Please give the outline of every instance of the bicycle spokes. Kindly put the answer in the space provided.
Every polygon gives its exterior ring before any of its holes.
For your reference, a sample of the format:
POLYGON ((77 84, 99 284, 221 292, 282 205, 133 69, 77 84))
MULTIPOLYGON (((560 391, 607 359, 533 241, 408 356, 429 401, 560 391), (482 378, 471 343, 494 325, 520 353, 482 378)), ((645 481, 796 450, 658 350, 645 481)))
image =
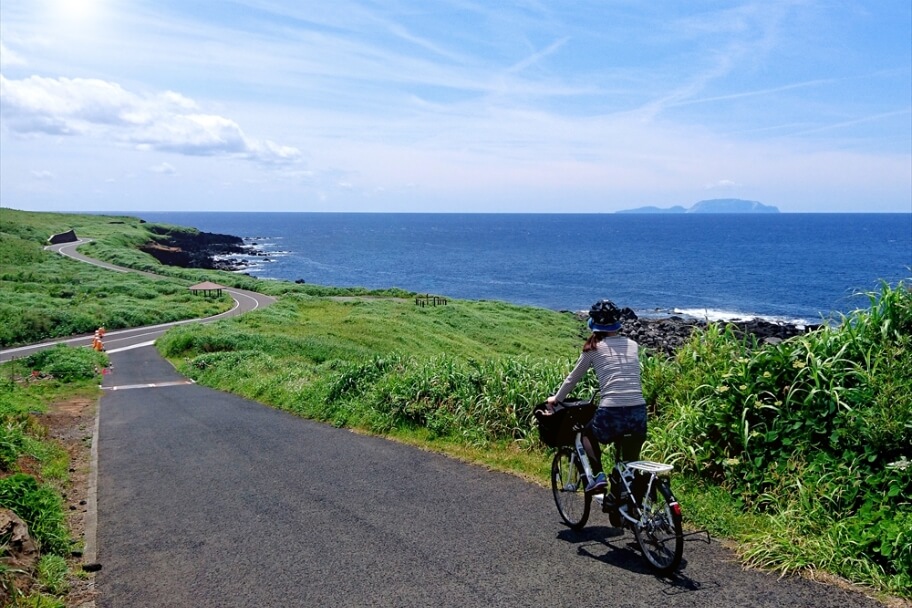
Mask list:
POLYGON ((562 448, 556 453, 552 462, 552 490, 556 506, 562 519, 573 528, 578 529, 584 526, 588 518, 591 504, 591 496, 587 495, 584 490, 586 483, 575 454, 568 448, 562 448))
POLYGON ((634 527, 634 533, 645 558, 659 573, 667 574, 679 566, 683 550, 683 537, 680 508, 665 480, 657 478, 652 479, 655 489, 654 497, 649 495, 652 491, 647 488, 647 495, 643 497, 640 516, 634 527))

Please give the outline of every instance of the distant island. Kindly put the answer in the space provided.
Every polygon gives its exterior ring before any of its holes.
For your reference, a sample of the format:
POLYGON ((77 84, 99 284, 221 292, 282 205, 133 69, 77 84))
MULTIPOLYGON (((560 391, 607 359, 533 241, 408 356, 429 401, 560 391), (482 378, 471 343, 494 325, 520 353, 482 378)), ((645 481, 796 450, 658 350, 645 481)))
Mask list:
POLYGON ((616 213, 665 214, 682 214, 689 213, 712 214, 731 213, 746 214, 769 213, 780 213, 777 207, 763 204, 757 201, 738 199, 712 199, 699 201, 689 208, 678 205, 668 208, 661 208, 653 206, 646 206, 633 209, 617 211, 616 213))

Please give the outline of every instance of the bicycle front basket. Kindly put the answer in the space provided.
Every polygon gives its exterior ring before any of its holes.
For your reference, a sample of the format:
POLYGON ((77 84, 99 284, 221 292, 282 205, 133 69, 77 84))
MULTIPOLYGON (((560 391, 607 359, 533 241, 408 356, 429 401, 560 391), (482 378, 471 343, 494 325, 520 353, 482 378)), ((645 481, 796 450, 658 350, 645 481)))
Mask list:
POLYGON ((566 401, 555 406, 553 413, 547 414, 547 404, 539 404, 534 411, 534 415, 537 421, 539 430, 539 437, 544 444, 550 447, 558 447, 572 444, 577 427, 585 424, 591 419, 595 412, 596 404, 588 401, 566 401))

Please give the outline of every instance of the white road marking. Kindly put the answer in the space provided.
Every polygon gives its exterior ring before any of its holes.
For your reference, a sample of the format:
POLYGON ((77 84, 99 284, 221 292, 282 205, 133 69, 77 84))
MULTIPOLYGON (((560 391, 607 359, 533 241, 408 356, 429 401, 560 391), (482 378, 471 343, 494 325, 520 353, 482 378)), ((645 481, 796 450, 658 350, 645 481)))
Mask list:
POLYGON ((155 388, 173 386, 186 385, 195 384, 193 380, 189 380, 155 383, 143 384, 127 385, 108 387, 100 387, 104 390, 114 391, 147 388, 155 388))
POLYGON ((125 351, 148 346, 154 345, 155 341, 154 340, 115 349, 106 349, 105 352, 111 354, 125 351))

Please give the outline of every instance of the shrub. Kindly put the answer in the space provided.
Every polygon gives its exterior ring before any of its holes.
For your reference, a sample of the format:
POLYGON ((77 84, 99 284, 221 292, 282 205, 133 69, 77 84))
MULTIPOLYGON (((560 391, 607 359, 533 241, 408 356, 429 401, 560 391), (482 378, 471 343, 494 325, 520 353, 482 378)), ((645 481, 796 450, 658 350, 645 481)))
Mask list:
POLYGON ((27 525, 31 534, 42 552, 63 556, 68 555, 71 543, 67 529, 61 498, 48 486, 39 484, 35 478, 26 474, 18 473, 0 480, 0 506, 8 508, 17 514, 27 525))
POLYGON ((798 562, 820 565, 825 562, 831 571, 892 589, 912 589, 912 530, 912 467, 895 465, 912 459, 912 293, 901 282, 895 289, 883 284, 881 293, 869 294, 872 308, 851 313, 837 327, 826 327, 772 346, 737 339, 731 331, 711 327, 691 339, 671 361, 651 360, 644 363, 644 391, 655 400, 655 423, 650 423, 650 449, 704 479, 724 485, 749 510, 768 513, 782 530, 780 538, 757 537, 749 554, 759 563, 787 568, 798 562))
POLYGON ((39 370, 56 378, 67 381, 92 378, 97 375, 106 362, 105 356, 99 352, 83 348, 75 348, 64 345, 58 345, 51 348, 38 351, 25 358, 25 365, 34 370, 39 370))

